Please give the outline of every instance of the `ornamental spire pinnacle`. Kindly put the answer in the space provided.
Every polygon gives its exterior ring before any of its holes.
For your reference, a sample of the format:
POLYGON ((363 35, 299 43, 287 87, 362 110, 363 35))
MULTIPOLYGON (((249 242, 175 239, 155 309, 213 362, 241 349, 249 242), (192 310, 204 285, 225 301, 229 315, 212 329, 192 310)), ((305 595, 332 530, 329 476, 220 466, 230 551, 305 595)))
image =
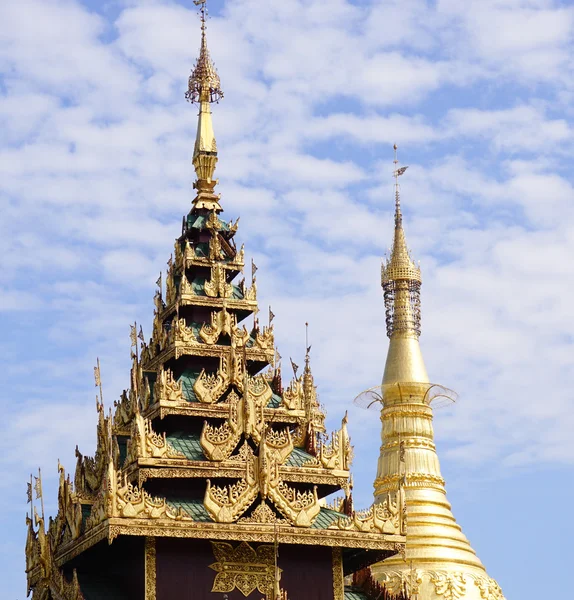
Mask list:
POLYGON ((396 331, 410 332, 418 337, 420 333, 420 294, 421 276, 420 269, 411 258, 407 245, 404 231, 400 200, 400 194, 399 177, 404 174, 408 166, 398 167, 397 147, 395 143, 394 148, 395 154, 393 175, 395 179, 395 214, 394 218, 395 226, 393 245, 390 256, 387 261, 383 263, 381 271, 381 283, 384 290, 387 319, 387 333, 390 338, 396 331))
POLYGON ((420 269, 411 258, 407 245, 403 227, 400 197, 399 177, 403 175, 408 167, 399 167, 397 156, 397 144, 394 145, 395 213, 394 219, 395 227, 393 245, 389 258, 383 262, 381 269, 381 284, 383 288, 386 313, 387 334, 391 341, 382 384, 393 384, 399 382, 428 382, 428 377, 418 342, 420 334, 420 298, 421 276, 420 269))
POLYGON ((213 191, 217 181, 213 177, 217 161, 217 146, 211 116, 210 103, 217 102, 224 97, 220 85, 220 80, 208 50, 206 34, 207 0, 194 0, 195 6, 200 6, 201 28, 201 43, 199 56, 188 81, 188 89, 185 95, 189 102, 199 104, 199 110, 197 131, 193 157, 192 161, 197 177, 193 187, 199 191, 193 202, 197 208, 205 208, 218 211, 222 210, 218 202, 219 198, 213 191))
POLYGON ((488 574, 453 516, 448 500, 434 441, 432 401, 439 398, 442 402, 455 401, 456 394, 440 385, 431 383, 427 374, 419 343, 420 327, 420 297, 421 277, 420 270, 410 257, 403 228, 399 182, 407 167, 399 167, 395 147, 394 171, 395 203, 395 227, 393 245, 390 256, 382 265, 382 282, 386 312, 387 332, 390 339, 380 394, 377 399, 381 402, 382 440, 375 484, 375 498, 379 501, 389 493, 398 492, 404 499, 407 537, 406 552, 403 557, 392 557, 371 567, 372 576, 392 590, 404 590, 409 598, 431 600, 457 599, 462 600, 505 600, 500 587, 488 574))

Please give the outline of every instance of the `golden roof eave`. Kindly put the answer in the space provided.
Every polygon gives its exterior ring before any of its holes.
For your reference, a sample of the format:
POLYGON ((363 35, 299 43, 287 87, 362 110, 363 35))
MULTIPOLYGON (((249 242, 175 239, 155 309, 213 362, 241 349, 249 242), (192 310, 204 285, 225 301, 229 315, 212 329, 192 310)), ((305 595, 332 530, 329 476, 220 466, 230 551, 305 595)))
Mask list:
POLYGON ((215 523, 191 521, 174 522, 170 519, 133 519, 113 517, 106 520, 75 540, 61 546, 56 555, 56 562, 60 567, 99 542, 106 539, 111 543, 120 535, 242 541, 270 543, 311 545, 372 550, 388 550, 390 555, 404 552, 406 540, 405 535, 373 533, 335 529, 323 529, 303 528, 279 524, 259 524, 215 523))
MULTIPOLYGON (((137 481, 139 487, 148 479, 165 478, 241 478, 245 471, 245 462, 227 461, 220 463, 173 458, 141 458, 137 463, 126 467, 125 471, 128 481, 137 481)), ((282 480, 288 482, 307 483, 328 486, 340 487, 348 481, 350 474, 349 470, 332 470, 321 467, 310 466, 306 467, 281 465, 278 470, 282 480)))

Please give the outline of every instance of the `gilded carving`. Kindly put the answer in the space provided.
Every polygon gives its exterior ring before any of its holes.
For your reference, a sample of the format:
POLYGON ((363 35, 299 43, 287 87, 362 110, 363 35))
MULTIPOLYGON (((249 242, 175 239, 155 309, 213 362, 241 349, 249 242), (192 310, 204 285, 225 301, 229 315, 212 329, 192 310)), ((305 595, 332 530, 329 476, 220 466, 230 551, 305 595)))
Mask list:
POLYGON ((167 336, 165 346, 160 345, 162 349, 169 344, 176 342, 182 343, 188 345, 198 345, 199 343, 192 328, 187 326, 185 319, 174 317, 170 330, 167 336))
POLYGON ((286 516, 296 527, 310 527, 319 513, 321 508, 317 494, 317 486, 313 486, 313 491, 303 491, 290 487, 281 480, 277 485, 269 488, 269 497, 284 516, 286 516))
POLYGON ((151 420, 144 418, 139 412, 134 416, 126 461, 127 465, 141 458, 186 458, 184 454, 178 451, 170 445, 166 438, 166 433, 158 434, 152 429, 151 420))
POLYGON ((226 275, 226 271, 222 264, 216 263, 211 265, 211 275, 210 279, 205 281, 204 286, 204 290, 207 296, 214 298, 216 297, 227 298, 231 297, 233 286, 227 282, 226 275))
POLYGON ((181 404, 186 402, 183 392, 182 382, 175 379, 171 370, 163 368, 163 365, 158 372, 157 380, 154 386, 154 393, 156 401, 163 402, 167 402, 177 404, 181 404))
POLYGON ((28 578, 28 595, 33 588, 35 596, 46 598, 52 595, 63 600, 84 600, 78 581, 76 570, 74 568, 71 581, 67 579, 56 563, 54 552, 55 541, 58 534, 52 523, 46 532, 43 518, 35 512, 34 518, 39 531, 34 531, 34 523, 30 517, 26 517, 26 522, 28 529, 26 545, 26 570, 28 578))
POLYGON ((168 270, 166 278, 166 304, 169 306, 174 303, 176 298, 177 292, 175 283, 174 278, 174 272, 172 259, 170 257, 170 261, 168 263, 168 270))
POLYGON ((240 448, 238 453, 228 458, 229 461, 238 462, 242 462, 253 461, 254 453, 251 447, 247 441, 244 441, 240 448))
POLYGON ((303 386, 301 380, 295 378, 290 383, 288 387, 284 390, 282 398, 283 403, 288 410, 302 410, 304 406, 304 399, 303 386))
POLYGON ((284 428, 284 429, 277 431, 270 428, 267 429, 265 437, 265 444, 268 451, 272 453, 274 460, 279 464, 283 464, 287 459, 293 450, 294 446, 290 431, 288 427, 284 428))
POLYGON ((384 584, 387 590, 392 594, 397 596, 406 591, 408 597, 416 597, 420 592, 420 588, 422 584, 422 580, 424 573, 417 569, 412 569, 408 571, 392 571, 384 572, 380 577, 380 582, 384 584))
POLYGON ((145 600, 156 600, 156 548, 155 537, 145 537, 145 600))
POLYGON ((211 320, 210 324, 203 324, 199 332, 200 337, 206 344, 216 344, 222 334, 226 334, 231 338, 237 326, 237 317, 232 313, 228 312, 224 304, 222 311, 212 312, 211 315, 211 320))
POLYGON ((257 589, 261 593, 268 597, 272 595, 274 590, 276 569, 275 564, 275 549, 273 545, 260 545, 255 549, 245 542, 241 542, 235 549, 231 544, 223 542, 211 542, 216 562, 208 566, 217 573, 211 592, 224 593, 231 592, 236 589, 246 597, 257 589))
POLYGON ((504 600, 504 596, 500 587, 497 582, 493 579, 487 576, 483 577, 479 577, 473 576, 475 584, 479 589, 481 596, 482 600, 504 600))
POLYGON ((444 600, 457 600, 465 595, 467 586, 465 574, 459 572, 435 571, 429 572, 431 582, 434 584, 436 594, 440 596, 444 596, 444 600))
POLYGON ((207 373, 203 368, 193 386, 194 392, 199 401, 204 403, 211 404, 217 402, 228 387, 230 383, 229 370, 229 362, 225 356, 222 356, 220 360, 220 367, 216 373, 207 373))
MULTIPOLYGON (((344 417, 340 431, 325 439, 325 414, 319 403, 307 353, 303 374, 283 390, 279 357, 274 347, 273 314, 269 310, 269 326, 259 326, 255 268, 252 264, 251 287, 232 281, 244 268, 244 247, 237 251, 233 237, 238 223, 225 224, 217 215, 221 209, 211 176, 217 160, 215 140, 209 137, 209 126, 200 136, 193 162, 198 172, 192 211, 182 222, 182 233, 175 245, 175 258, 169 259, 163 301, 163 278, 158 279, 151 339, 148 344, 133 326, 131 384, 117 404, 113 421, 98 401, 97 447, 93 458, 78 452, 74 487, 60 467, 58 511, 46 534, 42 515, 37 533, 30 519, 26 547, 26 565, 30 590, 44 600, 48 585, 59 600, 82 600, 76 575, 68 582, 58 568, 107 537, 110 543, 120 535, 145 536, 145 600, 156 600, 156 536, 214 540, 214 592, 238 591, 247 596, 255 591, 285 600, 274 566, 274 543, 333 547, 334 600, 344 600, 341 547, 380 550, 388 556, 404 550, 403 538, 394 537, 400 530, 403 511, 400 497, 390 497, 365 512, 344 516, 329 529, 312 528, 322 510, 317 489, 344 489, 348 501, 351 492, 348 471, 353 454, 344 417), (184 485, 184 477, 205 480, 204 507, 210 517, 195 521, 183 508, 185 501, 199 503, 195 485, 184 485), (203 420, 201 460, 189 460, 171 445, 165 431, 181 431, 181 443, 197 451, 197 427, 203 420), (190 493, 176 509, 157 490, 176 486, 190 493), (308 458, 302 467, 299 460, 289 461, 295 447, 304 448, 308 458), (253 328, 238 325, 250 314, 255 317, 253 328), (192 395, 187 384, 187 374, 196 372, 192 395), (84 520, 81 512, 90 506, 90 513, 84 520), (230 538, 242 542, 233 548, 230 538)), ((192 88, 198 82, 197 67, 191 79, 191 97, 205 98, 206 89, 192 88)), ((210 119, 207 112, 201 111, 201 119, 210 119)))
POLYGON ((194 294, 193 286, 189 281, 185 272, 186 271, 182 271, 179 290, 179 296, 189 296, 194 294))
POLYGON ((218 461, 222 461, 228 459, 233 451, 236 447, 241 437, 241 432, 234 420, 230 419, 219 426, 213 426, 205 420, 200 437, 200 442, 205 455, 209 460, 218 461))
POLYGON ((58 463, 59 478, 58 499, 58 514, 53 524, 57 532, 57 536, 65 542, 77 538, 81 535, 82 523, 82 515, 81 504, 77 496, 73 491, 69 475, 66 479, 64 468, 58 463))
POLYGON ((394 535, 402 533, 402 495, 398 493, 393 496, 389 493, 384 501, 372 505, 368 510, 362 511, 357 511, 350 517, 339 518, 331 527, 342 529, 354 529, 363 532, 370 532, 377 531, 384 534, 394 535))
POLYGON ((211 485, 211 481, 207 479, 207 486, 204 498, 204 505, 210 515, 216 522, 223 523, 230 523, 234 521, 245 512, 258 496, 259 491, 255 484, 255 479, 251 471, 248 467, 247 472, 247 477, 227 486, 221 487, 211 485))
POLYGON ((329 444, 321 444, 319 447, 319 459, 323 467, 328 469, 349 470, 352 459, 352 448, 347 429, 347 413, 343 419, 341 428, 337 433, 333 433, 329 444))
POLYGON ((277 516, 276 514, 269 506, 266 502, 261 502, 249 517, 242 517, 237 523, 246 523, 269 524, 288 524, 288 521, 277 516))
POLYGON ((244 296, 245 300, 255 302, 257 299, 257 286, 255 282, 253 282, 251 287, 247 288, 244 294, 244 296))
POLYGON ((332 553, 332 563, 334 600, 344 600, 345 596, 344 586, 343 567, 342 552, 341 548, 333 548, 332 553))
POLYGON ((262 333, 258 330, 256 331, 253 346, 262 350, 274 350, 274 341, 273 326, 269 327, 264 327, 262 333))
POLYGON ((126 485, 117 490, 117 494, 116 503, 118 516, 130 518, 147 518, 156 519, 170 514, 170 510, 165 499, 152 497, 144 490, 128 482, 126 485))

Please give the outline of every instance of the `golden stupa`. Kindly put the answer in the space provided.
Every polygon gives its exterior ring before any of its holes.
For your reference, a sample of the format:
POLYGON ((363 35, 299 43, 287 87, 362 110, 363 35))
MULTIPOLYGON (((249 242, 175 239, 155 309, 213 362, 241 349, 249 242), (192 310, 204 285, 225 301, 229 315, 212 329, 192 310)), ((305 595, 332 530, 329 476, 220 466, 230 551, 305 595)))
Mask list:
POLYGON ((434 442, 432 399, 449 395, 449 390, 430 382, 419 345, 420 327, 420 297, 421 275, 419 267, 413 262, 407 247, 402 221, 398 179, 407 167, 398 168, 395 144, 395 226, 393 246, 389 258, 382 265, 381 280, 385 300, 387 332, 390 342, 381 388, 382 410, 382 441, 374 490, 375 498, 379 499, 394 491, 402 490, 406 503, 407 542, 406 557, 393 556, 370 568, 373 574, 390 592, 405 591, 412 600, 505 600, 498 583, 489 576, 451 512, 434 442))

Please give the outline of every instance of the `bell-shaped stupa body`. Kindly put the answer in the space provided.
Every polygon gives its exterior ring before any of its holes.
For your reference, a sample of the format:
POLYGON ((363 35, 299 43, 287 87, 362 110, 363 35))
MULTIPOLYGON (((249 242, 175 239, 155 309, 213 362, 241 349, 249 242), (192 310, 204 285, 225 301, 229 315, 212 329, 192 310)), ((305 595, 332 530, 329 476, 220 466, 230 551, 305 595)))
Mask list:
POLYGON ((388 334, 390 342, 382 384, 382 443, 374 488, 377 501, 402 487, 406 502, 407 545, 405 558, 398 555, 370 567, 374 576, 394 594, 405 590, 412 600, 504 600, 499 585, 490 577, 454 518, 447 497, 434 442, 431 401, 436 394, 445 395, 446 389, 430 383, 419 344, 421 271, 412 260, 407 247, 403 228, 397 176, 404 174, 405 167, 398 169, 395 156, 395 228, 393 246, 389 259, 382 265, 382 285, 384 292, 388 334))

